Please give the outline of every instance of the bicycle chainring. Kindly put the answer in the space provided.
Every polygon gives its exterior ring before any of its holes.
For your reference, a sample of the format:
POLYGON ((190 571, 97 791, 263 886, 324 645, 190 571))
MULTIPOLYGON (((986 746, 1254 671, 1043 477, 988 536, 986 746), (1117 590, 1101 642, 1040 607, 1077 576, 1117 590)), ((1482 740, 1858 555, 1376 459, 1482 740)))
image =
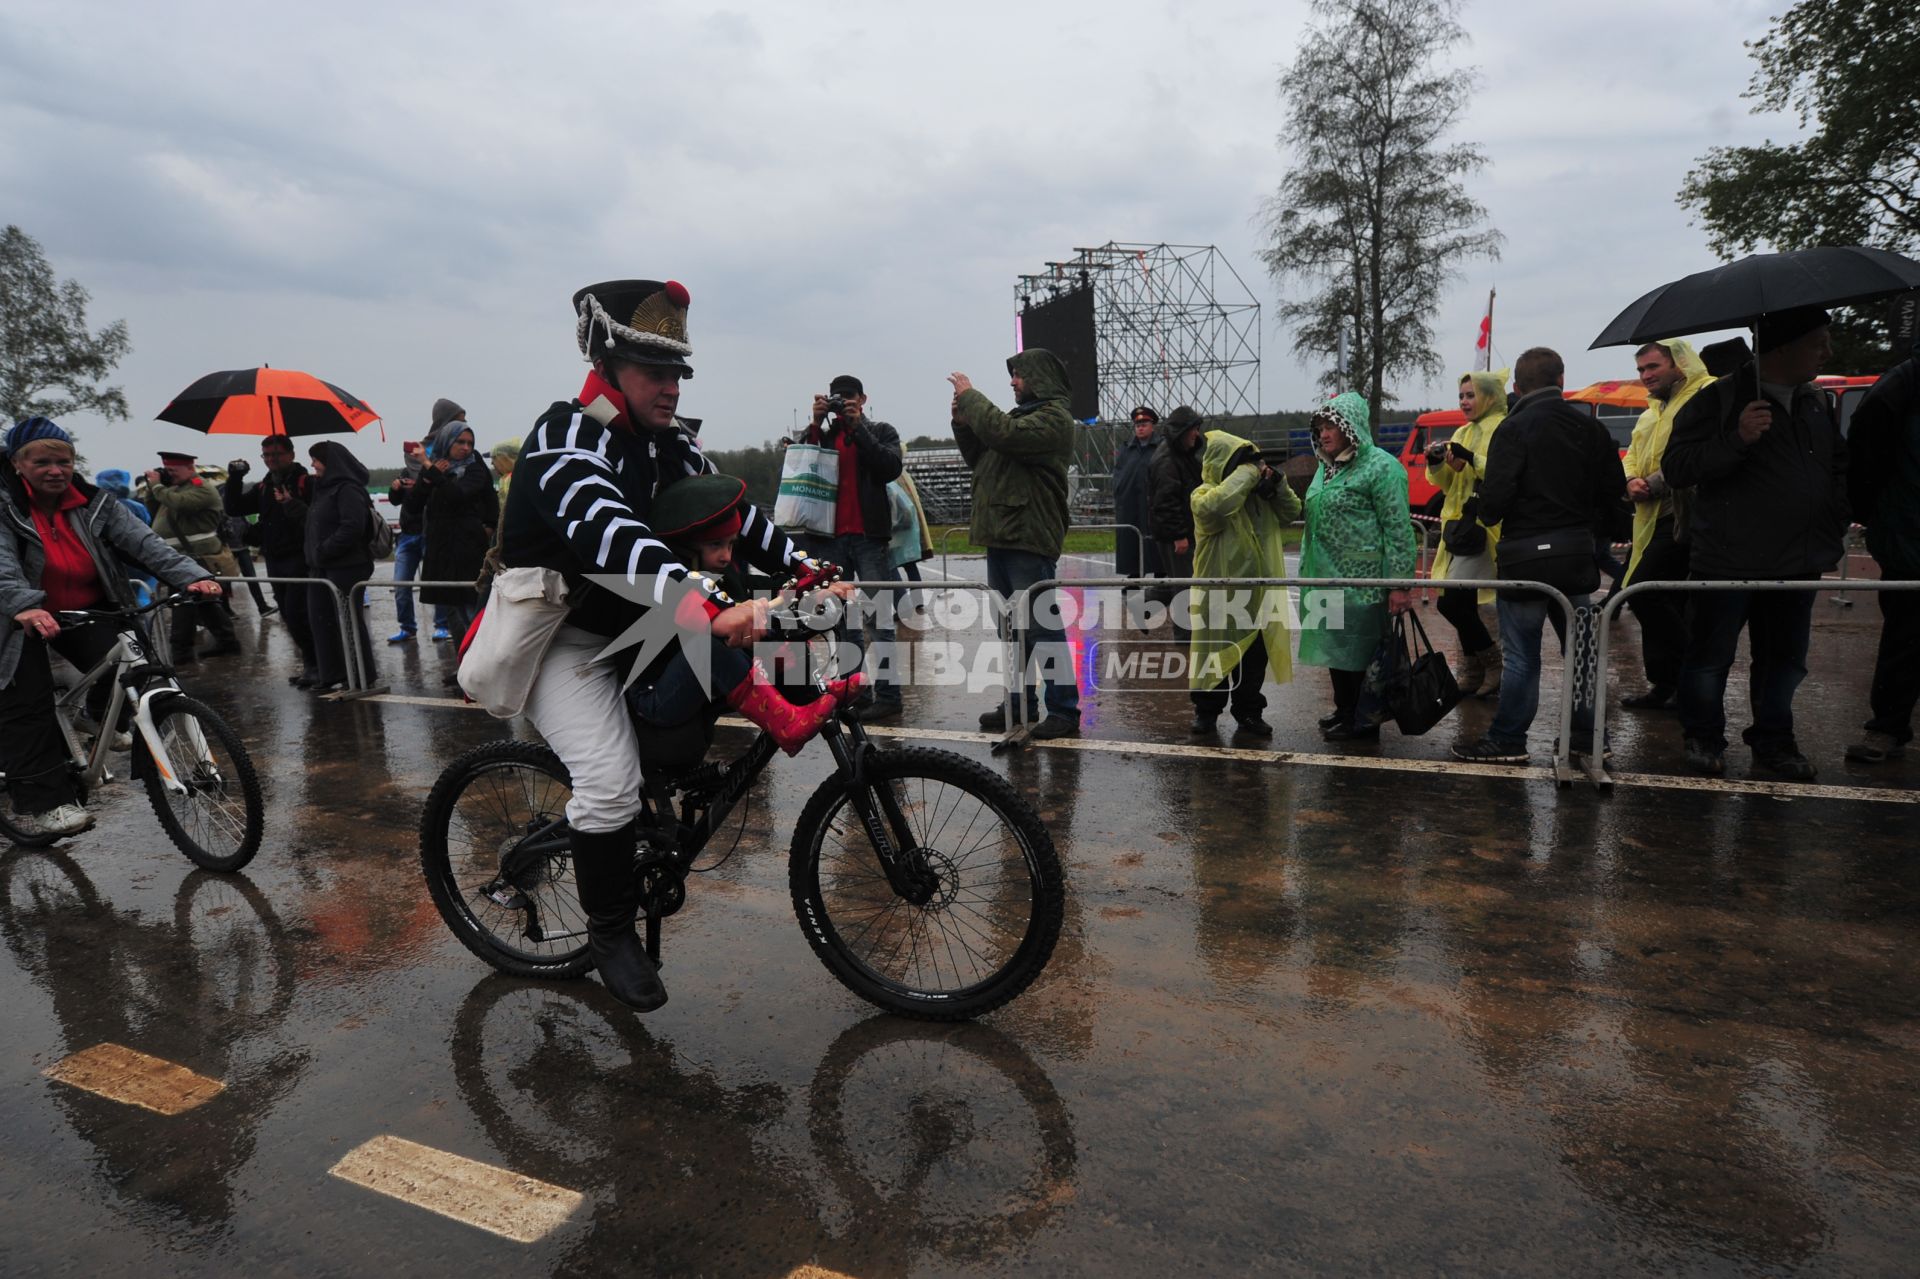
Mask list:
POLYGON ((674 860, 664 855, 646 855, 636 868, 642 913, 649 918, 663 919, 677 912, 684 905, 686 896, 683 872, 674 860))

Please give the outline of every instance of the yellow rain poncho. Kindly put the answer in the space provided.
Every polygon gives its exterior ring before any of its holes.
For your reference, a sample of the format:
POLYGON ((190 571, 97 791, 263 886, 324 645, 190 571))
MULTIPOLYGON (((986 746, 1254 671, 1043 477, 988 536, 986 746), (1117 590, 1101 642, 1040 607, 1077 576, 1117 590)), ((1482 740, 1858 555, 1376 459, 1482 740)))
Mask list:
MULTIPOLYGON (((1462 376, 1472 384, 1475 399, 1468 423, 1456 431, 1450 440, 1473 453, 1472 461, 1457 471, 1445 462, 1427 467, 1426 478, 1443 491, 1442 524, 1460 517, 1463 507, 1484 475, 1488 451, 1495 431, 1507 415, 1507 388, 1511 375, 1508 369, 1489 371, 1475 371, 1462 376)), ((1447 578, 1453 557, 1443 544, 1437 548, 1429 575, 1435 581, 1447 578)), ((1488 530, 1488 550, 1497 557, 1498 525, 1488 530)), ((1479 604, 1494 603, 1495 592, 1484 589, 1478 595, 1479 604)))
MULTIPOLYGON (((1636 422, 1624 464, 1627 479, 1649 479, 1659 473, 1674 422, 1681 409, 1697 392, 1714 381, 1690 343, 1672 338, 1661 343, 1685 378, 1667 401, 1649 397, 1649 406, 1636 422)), ((1672 511, 1671 495, 1653 501, 1634 503, 1631 558, 1622 585, 1630 585, 1659 520, 1672 511)))
MULTIPOLYGON (((1300 516, 1301 501, 1283 477, 1269 497, 1254 492, 1261 478, 1258 462, 1243 462, 1227 474, 1227 464, 1240 450, 1253 448, 1248 440, 1217 430, 1204 435, 1200 483, 1190 497, 1196 530, 1194 576, 1254 578, 1285 576, 1283 528, 1300 516)), ((1243 588, 1197 588, 1193 591, 1190 688, 1197 690, 1215 689, 1239 663, 1258 635, 1264 638, 1269 670, 1245 672, 1242 678, 1287 683, 1291 677, 1291 644, 1287 622, 1287 590, 1284 586, 1243 588)))

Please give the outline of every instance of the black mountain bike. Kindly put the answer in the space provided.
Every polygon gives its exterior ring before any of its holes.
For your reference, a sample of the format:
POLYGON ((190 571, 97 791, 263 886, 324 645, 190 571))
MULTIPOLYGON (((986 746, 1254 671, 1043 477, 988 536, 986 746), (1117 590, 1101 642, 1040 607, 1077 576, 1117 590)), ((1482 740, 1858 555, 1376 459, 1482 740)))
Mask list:
MULTIPOLYGON (((1051 839, 1035 812, 1004 779, 965 757, 932 748, 880 748, 845 708, 837 710, 818 736, 836 767, 803 807, 789 853, 789 889, 802 930, 820 961, 848 988, 886 1011, 933 1020, 960 1020, 995 1009, 1024 991, 1048 963, 1063 923, 1064 879, 1051 839)), ((565 808, 571 793, 566 769, 550 748, 534 742, 506 741, 479 746, 451 764, 430 792, 421 826, 422 865, 434 902, 449 927, 470 950, 503 972, 523 977, 574 978, 591 969, 585 916, 578 901, 565 808)), ((695 860, 777 751, 764 731, 730 762, 705 762, 718 712, 672 730, 637 721, 644 782, 635 853, 647 952, 659 961, 661 922, 681 908, 695 860)), ((776 616, 775 635, 802 642, 809 632, 796 618, 776 616)))

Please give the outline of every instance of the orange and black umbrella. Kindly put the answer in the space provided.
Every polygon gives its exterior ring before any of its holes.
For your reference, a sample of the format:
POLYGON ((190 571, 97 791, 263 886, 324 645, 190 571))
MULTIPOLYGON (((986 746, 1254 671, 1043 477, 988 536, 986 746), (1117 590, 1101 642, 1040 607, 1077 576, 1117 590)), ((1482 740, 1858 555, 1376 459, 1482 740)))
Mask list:
POLYGON ((1565 392, 1564 399, 1571 401, 1618 407, 1645 409, 1648 402, 1646 390, 1642 384, 1636 380, 1621 379, 1600 381, 1578 390, 1565 392))
POLYGON ((263 437, 274 434, 301 436, 357 431, 381 419, 370 406, 343 389, 304 372, 264 367, 210 373, 183 390, 156 418, 210 434, 231 434, 263 437))

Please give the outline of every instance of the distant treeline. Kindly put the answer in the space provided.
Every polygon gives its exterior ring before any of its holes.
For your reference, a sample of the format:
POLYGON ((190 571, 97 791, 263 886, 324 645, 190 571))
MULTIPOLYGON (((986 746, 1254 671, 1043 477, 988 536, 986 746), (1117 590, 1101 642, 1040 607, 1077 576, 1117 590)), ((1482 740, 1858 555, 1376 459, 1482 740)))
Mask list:
MULTIPOLYGON (((745 480, 750 501, 770 506, 776 496, 783 452, 773 440, 757 446, 734 449, 707 449, 707 454, 721 472, 745 480)), ((1267 444, 1283 442, 1290 431, 1304 431, 1310 426, 1312 410, 1289 410, 1256 415, 1225 415, 1207 420, 1208 429, 1219 429, 1267 444)), ((903 441, 907 451, 953 447, 952 436, 918 435, 903 441)), ((1117 422, 1082 428, 1089 435, 1107 434, 1117 443, 1121 434, 1132 429, 1129 422, 1117 422)), ((1410 422, 1426 409, 1396 408, 1387 415, 1390 422, 1410 422)))

